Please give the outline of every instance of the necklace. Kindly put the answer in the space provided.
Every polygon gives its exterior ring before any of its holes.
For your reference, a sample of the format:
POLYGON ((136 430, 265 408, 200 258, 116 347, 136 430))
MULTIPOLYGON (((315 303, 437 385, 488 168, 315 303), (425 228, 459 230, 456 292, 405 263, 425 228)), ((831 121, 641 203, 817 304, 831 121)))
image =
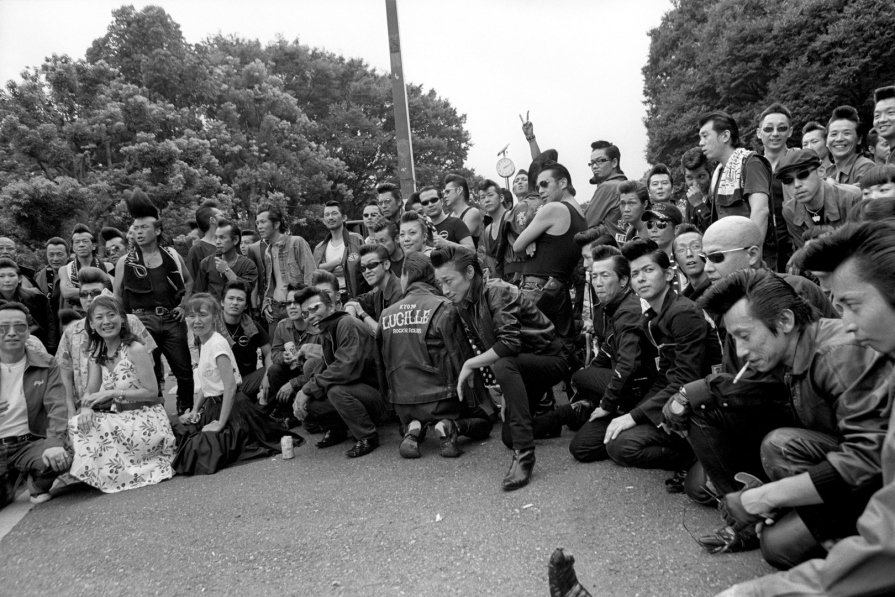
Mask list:
POLYGON ((823 205, 817 211, 813 211, 805 205, 806 212, 807 210, 811 216, 812 221, 816 224, 821 221, 821 213, 823 210, 823 205))

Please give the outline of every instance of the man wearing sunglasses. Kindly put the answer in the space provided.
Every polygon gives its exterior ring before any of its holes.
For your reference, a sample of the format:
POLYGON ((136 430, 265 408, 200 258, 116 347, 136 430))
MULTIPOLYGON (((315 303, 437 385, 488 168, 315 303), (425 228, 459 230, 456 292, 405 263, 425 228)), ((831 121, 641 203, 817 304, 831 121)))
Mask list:
POLYGON ((790 198, 783 204, 783 214, 789 234, 797 249, 804 246, 803 233, 817 226, 826 226, 839 227, 845 224, 849 210, 862 198, 861 189, 848 185, 833 184, 823 179, 820 169, 821 160, 814 150, 810 149, 791 150, 781 161, 775 176, 787 190, 790 198))
POLYGON ((432 222, 439 235, 434 239, 437 247, 443 241, 461 244, 475 251, 475 246, 469 228, 460 218, 445 213, 444 204, 437 189, 429 186, 420 190, 419 197, 424 213, 432 222))
POLYGON ((294 403, 294 412, 299 419, 310 417, 327 431, 324 437, 316 446, 320 448, 329 447, 343 442, 351 434, 357 443, 345 453, 350 458, 357 458, 370 453, 379 446, 379 436, 376 425, 384 420, 387 414, 387 408, 379 389, 376 340, 370 328, 344 311, 339 310, 329 294, 310 286, 297 292, 293 301, 299 304, 309 324, 321 330, 323 362, 319 371, 313 373, 297 393, 294 403))
POLYGON ((22 303, 10 302, 0 307, 0 403, 0 509, 15 500, 18 475, 25 475, 32 503, 42 503, 52 498, 49 491, 56 477, 67 471, 71 463, 71 457, 63 447, 67 434, 67 411, 58 366, 48 354, 34 351, 26 345, 30 332, 28 309, 22 303))
POLYGON ((56 326, 48 298, 37 288, 26 288, 22 286, 21 270, 15 261, 7 258, 0 258, 0 302, 10 301, 24 304, 29 309, 31 326, 30 331, 50 352, 55 351, 57 343, 56 326))
POLYGON ((346 312, 356 317, 369 326, 374 333, 378 331, 380 317, 384 309, 399 301, 403 295, 400 279, 392 274, 390 270, 391 264, 387 249, 381 245, 372 245, 366 244, 361 246, 359 250, 362 270, 364 278, 372 290, 358 296, 356 300, 348 302, 345 306, 346 312))

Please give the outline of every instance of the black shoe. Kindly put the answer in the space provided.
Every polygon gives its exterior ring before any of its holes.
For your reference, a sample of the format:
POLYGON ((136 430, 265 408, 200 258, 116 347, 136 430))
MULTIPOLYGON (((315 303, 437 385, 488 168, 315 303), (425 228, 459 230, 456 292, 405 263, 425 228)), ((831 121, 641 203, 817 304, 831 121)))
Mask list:
POLYGON ((687 473, 687 471, 678 471, 670 478, 665 480, 665 488, 668 493, 684 493, 684 484, 687 473))
POLYGON ((421 458, 421 454, 419 450, 419 444, 420 438, 419 433, 415 434, 411 433, 406 433, 399 448, 399 453, 402 458, 411 459, 421 458))
MULTIPOLYGON (((445 458, 457 458, 462 454, 462 450, 457 446, 458 430, 457 425, 451 420, 446 419, 439 422, 444 430, 444 436, 439 432, 440 442, 440 455, 445 458)), ((435 430, 438 431, 438 426, 435 430)))
POLYGON ((340 444, 347 439, 347 432, 342 429, 331 429, 325 432, 325 436, 314 445, 319 448, 325 448, 340 444))
POLYGON ((574 569, 574 556, 564 554, 563 548, 557 548, 553 553, 548 564, 548 584, 551 597, 593 597, 580 583, 574 569))
POLYGON ((350 458, 357 458, 368 454, 375 450, 379 445, 379 440, 378 435, 375 435, 370 438, 358 440, 354 446, 345 453, 350 458))
POLYGON ((530 448, 525 450, 514 450, 514 457, 510 468, 502 483, 502 488, 506 491, 510 491, 518 489, 527 485, 530 481, 535 460, 535 448, 530 448))
POLYGON ((697 540, 699 544, 712 554, 723 553, 730 553, 754 550, 759 547, 759 539, 753 527, 748 528, 736 531, 730 527, 723 527, 712 534, 706 535, 701 537, 697 540))
POLYGON ((300 426, 301 422, 297 418, 293 416, 290 416, 283 418, 282 423, 285 428, 289 430, 293 429, 300 426))
POLYGON ((324 429, 318 424, 312 421, 305 419, 301 424, 305 431, 311 434, 315 434, 324 432, 324 429))

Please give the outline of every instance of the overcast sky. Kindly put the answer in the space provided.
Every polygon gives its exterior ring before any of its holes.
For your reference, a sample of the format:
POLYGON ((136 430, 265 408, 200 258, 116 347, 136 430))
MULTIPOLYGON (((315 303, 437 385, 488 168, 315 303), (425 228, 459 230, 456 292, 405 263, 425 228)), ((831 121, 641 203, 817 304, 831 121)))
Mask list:
MULTIPOLYGON (((590 198, 589 143, 600 138, 618 144, 627 176, 639 178, 648 167, 644 156, 646 140, 641 69, 646 61, 649 45, 648 30, 659 25, 662 15, 671 8, 671 0, 440 0, 398 0, 405 78, 448 99, 464 115, 473 145, 466 164, 485 177, 496 178, 497 152, 509 143, 508 154, 518 168, 527 167, 531 159, 518 116, 529 111, 541 149, 557 148, 561 162, 570 169, 581 202, 590 198)), ((359 57, 384 73, 389 70, 385 0, 158 0, 154 2, 130 2, 138 9, 148 4, 161 5, 181 27, 187 42, 196 43, 217 32, 269 42, 279 35, 350 57, 359 57)), ((23 68, 38 65, 54 52, 82 59, 92 40, 105 34, 113 10, 126 2, 101 0, 0 0, 0 80, 17 79, 23 68)))

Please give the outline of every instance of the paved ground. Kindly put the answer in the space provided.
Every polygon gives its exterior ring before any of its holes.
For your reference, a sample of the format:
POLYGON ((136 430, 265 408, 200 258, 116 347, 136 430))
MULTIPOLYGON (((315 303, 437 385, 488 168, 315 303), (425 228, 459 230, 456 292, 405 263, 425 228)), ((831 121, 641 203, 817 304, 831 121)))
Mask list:
POLYGON ((703 552, 690 536, 716 527, 718 514, 663 490, 664 472, 621 469, 609 463, 578 464, 568 454, 569 431, 561 438, 539 442, 533 483, 520 491, 505 493, 498 487, 511 458, 495 433, 485 442, 463 443, 466 453, 456 461, 439 458, 436 439, 426 440, 423 459, 408 462, 397 455, 399 440, 395 425, 384 429, 384 445, 369 456, 350 461, 343 454, 350 444, 319 451, 312 441, 297 449, 294 461, 266 458, 204 477, 178 477, 152 487, 107 496, 82 484, 51 501, 34 507, 0 542, 0 595, 214 595, 337 595, 341 596, 452 595, 547 596, 547 559, 554 548, 561 545, 575 555, 580 579, 594 595, 711 595, 732 584, 770 571, 757 553, 711 556, 703 552))

